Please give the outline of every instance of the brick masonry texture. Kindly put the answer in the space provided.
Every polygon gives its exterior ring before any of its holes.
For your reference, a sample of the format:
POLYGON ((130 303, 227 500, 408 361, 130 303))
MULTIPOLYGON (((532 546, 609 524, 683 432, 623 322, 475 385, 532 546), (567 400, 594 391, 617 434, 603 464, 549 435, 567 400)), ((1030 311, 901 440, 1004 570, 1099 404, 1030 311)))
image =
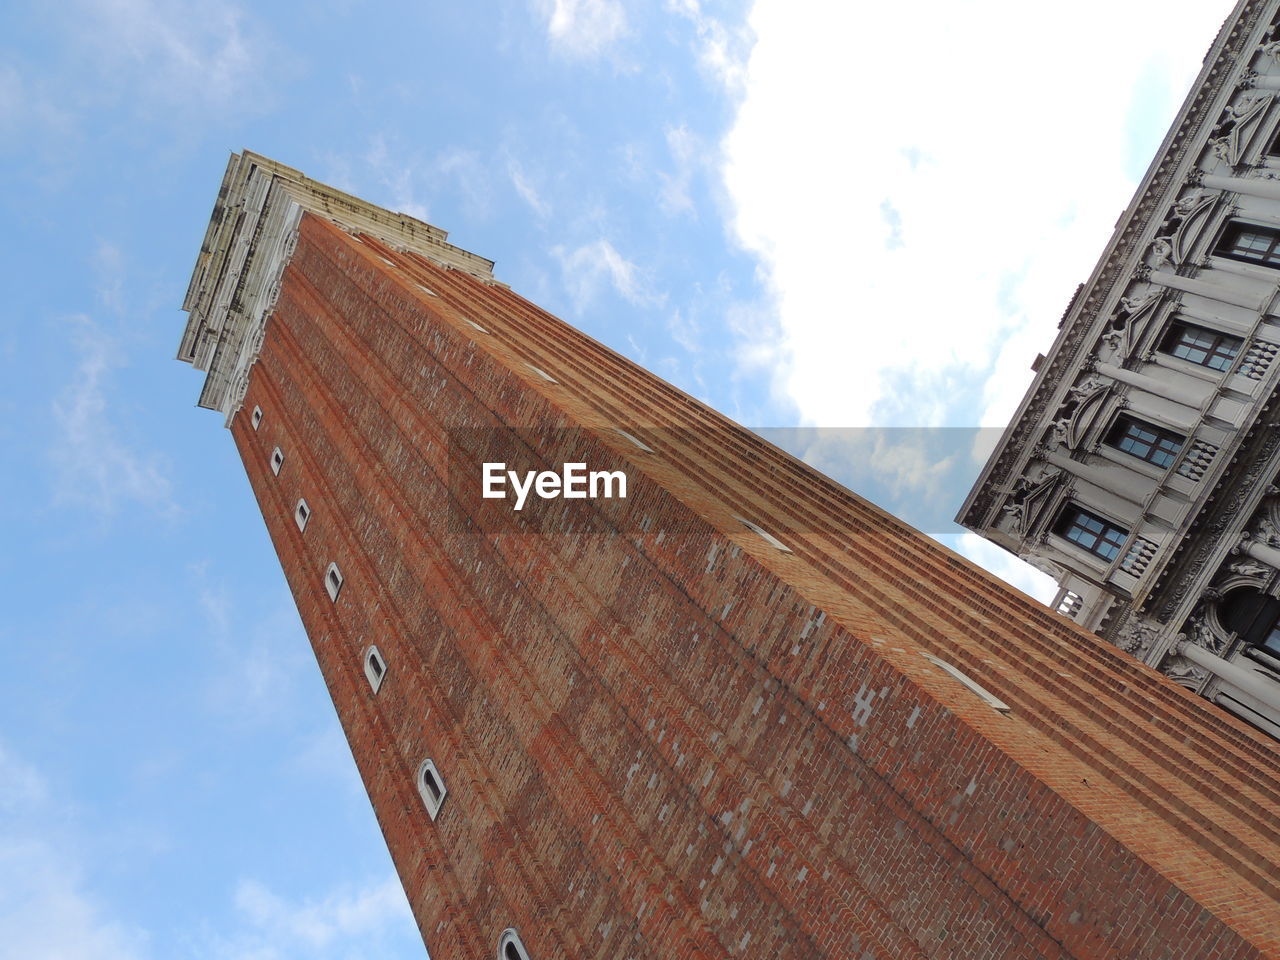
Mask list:
POLYGON ((307 213, 244 403, 231 428, 387 841, 433 960, 492 958, 501 930, 515 926, 534 960, 558 958, 1221 958, 1280 957, 1280 755, 1275 744, 506 289, 355 236, 307 213), (547 446, 531 456, 628 471, 629 498, 542 507, 590 513, 585 530, 536 532, 504 502, 460 497, 457 477, 480 472, 465 438, 502 425, 539 428, 547 446), (440 769, 449 793, 434 823, 416 791, 415 773, 426 756, 440 769), (1002 714, 921 654, 950 663, 1011 707, 1002 714), (389 667, 376 695, 363 674, 362 651, 376 643, 389 667), (346 578, 335 603, 322 583, 330 561, 346 578), (737 519, 752 520, 790 548, 780 551, 737 519), (301 497, 314 511, 304 532, 292 518, 301 497), (286 454, 278 477, 268 463, 274 446, 286 454), (622 428, 653 448, 646 453, 615 431, 622 428))

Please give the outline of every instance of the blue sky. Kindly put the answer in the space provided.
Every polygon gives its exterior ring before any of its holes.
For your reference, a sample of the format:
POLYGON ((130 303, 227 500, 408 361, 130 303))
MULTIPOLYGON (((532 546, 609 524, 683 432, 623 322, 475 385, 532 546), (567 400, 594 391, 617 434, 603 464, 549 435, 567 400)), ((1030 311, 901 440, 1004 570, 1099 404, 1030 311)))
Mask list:
MULTIPOLYGON (((216 414, 193 407, 202 378, 173 359, 185 318, 179 307, 229 152, 248 147, 378 203, 410 212, 450 231, 452 242, 497 261, 496 274, 525 295, 747 425, 758 427, 979 427, 1007 421, 1075 285, 1088 274, 1229 6, 1220 2, 1171 0, 1153 22, 1149 3, 1095 0, 1041 21, 1036 4, 925 2, 908 8, 779 0, 548 0, 408 5, 341 0, 255 5, 184 0, 15 0, 0 9, 0 209, 5 221, 6 310, 0 328, 0 597, 0 960, 271 960, 423 957, 417 935, 233 447, 216 414)), ((829 433, 794 433, 796 447, 851 486, 910 518, 921 503, 958 505, 979 465, 961 446, 942 457, 900 440, 920 432, 871 436, 875 457, 824 448, 829 433)), ((943 537, 1027 589, 1044 583, 979 542, 943 537)))

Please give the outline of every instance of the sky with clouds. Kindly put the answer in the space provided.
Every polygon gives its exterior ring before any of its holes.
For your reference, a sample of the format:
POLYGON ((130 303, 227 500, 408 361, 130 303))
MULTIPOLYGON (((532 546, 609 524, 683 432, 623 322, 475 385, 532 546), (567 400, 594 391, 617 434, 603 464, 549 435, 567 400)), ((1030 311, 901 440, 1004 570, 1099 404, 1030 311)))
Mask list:
POLYGON ((498 277, 560 316, 1041 597, 1045 579, 948 523, 980 465, 973 453, 1013 412, 1076 284, 1088 275, 1230 6, 1210 0, 1094 0, 1052 10, 1013 0, 924 0, 911 6, 803 0, 501 0, 471 4, 227 3, 220 0, 14 0, 0 8, 0 157, 6 301, 0 335, 0 753, 0 960, 375 960, 425 955, 236 455, 218 415, 193 407, 203 378, 173 359, 186 316, 179 309, 229 152, 249 147, 351 192, 449 229, 452 242, 496 261, 498 277))

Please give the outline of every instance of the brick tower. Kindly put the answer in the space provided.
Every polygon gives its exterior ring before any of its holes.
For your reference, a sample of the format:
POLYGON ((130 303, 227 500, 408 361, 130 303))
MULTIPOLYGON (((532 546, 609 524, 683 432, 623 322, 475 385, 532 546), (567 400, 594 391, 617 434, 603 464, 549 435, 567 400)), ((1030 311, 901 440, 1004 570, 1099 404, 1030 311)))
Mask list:
POLYGON ((418 923, 434 960, 638 958, 1219 958, 1280 957, 1280 756, 1276 744, 1061 616, 1043 607, 495 282, 488 262, 448 244, 441 230, 356 200, 257 155, 233 155, 184 306, 191 314, 178 356, 208 373, 200 404, 224 411, 418 923), (571 463, 626 475, 626 496, 528 501, 483 496, 482 463, 559 468, 571 463))

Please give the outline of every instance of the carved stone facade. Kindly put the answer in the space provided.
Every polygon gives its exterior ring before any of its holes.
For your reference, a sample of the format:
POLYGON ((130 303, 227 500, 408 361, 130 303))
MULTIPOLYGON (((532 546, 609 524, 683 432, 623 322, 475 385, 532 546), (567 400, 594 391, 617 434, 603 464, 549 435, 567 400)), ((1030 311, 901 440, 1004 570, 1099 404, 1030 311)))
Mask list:
POLYGON ((261 352, 266 322, 279 297, 282 272, 295 250, 299 221, 306 212, 328 219, 346 231, 374 237, 394 250, 417 253, 446 268, 461 270, 487 283, 493 283, 492 262, 446 242, 448 232, 402 213, 394 213, 305 176, 302 172, 247 150, 231 157, 182 308, 190 313, 177 358, 209 374, 197 405, 224 412, 228 425, 244 399, 251 368, 261 352))
POLYGON ((1280 406, 1275 403, 1280 380, 1280 23, 1280 0, 1238 3, 1210 50, 1204 67, 1096 269, 1073 299, 1031 388, 959 513, 958 522, 1053 575, 1060 585, 1055 609, 1275 737, 1280 737, 1280 554, 1280 406))

